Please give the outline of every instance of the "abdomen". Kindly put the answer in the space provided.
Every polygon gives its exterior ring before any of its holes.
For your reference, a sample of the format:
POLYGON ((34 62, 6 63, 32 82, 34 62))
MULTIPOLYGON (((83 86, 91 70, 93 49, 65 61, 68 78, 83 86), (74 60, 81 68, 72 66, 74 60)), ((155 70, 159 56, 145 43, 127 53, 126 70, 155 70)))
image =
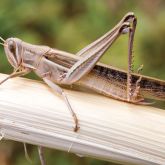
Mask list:
MULTIPOLYGON (((92 71, 87 75, 80 80, 79 80, 78 84, 79 84, 88 88, 92 89, 97 92, 105 95, 111 97, 121 100, 126 100, 127 98, 127 88, 126 84, 127 80, 127 73, 123 71, 121 71, 107 67, 105 66, 107 65, 96 65, 92 71)), ((158 100, 164 100, 165 102, 165 81, 160 80, 151 78, 146 76, 142 76, 142 80, 140 82, 140 88, 139 97, 150 98, 158 100)), ((140 75, 136 74, 132 74, 132 91, 134 91, 136 82, 139 78, 140 75)))

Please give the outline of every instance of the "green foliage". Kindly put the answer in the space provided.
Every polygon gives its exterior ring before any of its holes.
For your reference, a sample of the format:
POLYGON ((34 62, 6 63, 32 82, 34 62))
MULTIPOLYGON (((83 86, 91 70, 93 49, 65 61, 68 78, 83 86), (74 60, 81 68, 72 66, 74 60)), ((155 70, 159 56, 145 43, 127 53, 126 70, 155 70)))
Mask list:
MULTIPOLYGON (((3 38, 14 37, 18 37, 25 41, 35 44, 40 44, 47 45, 70 52, 75 53, 88 44, 109 30, 121 19, 123 15, 129 11, 133 11, 137 16, 138 22, 134 45, 134 53, 135 57, 134 59, 135 71, 140 64, 144 64, 144 73, 147 75, 154 76, 165 80, 165 44, 164 40, 165 36, 165 23, 164 19, 165 15, 165 4, 163 0, 156 1, 154 0, 145 0, 133 1, 129 0, 125 1, 117 0, 91 0, 93 1, 87 0, 45 0, 0 0, 0 21, 1 25, 0 30, 0 34, 3 38)), ((105 55, 102 59, 103 62, 126 69, 127 65, 127 50, 128 36, 126 35, 120 38, 105 55)), ((105 165, 110 163, 102 161, 97 161, 93 159, 82 158, 78 158, 71 154, 47 150, 46 153, 48 164, 77 165, 77 164, 94 165, 105 165)), ((11 73, 12 69, 6 58, 2 47, 0 50, 0 72, 7 73, 11 73)), ((22 154, 18 151, 17 158, 12 164, 23 165, 28 164, 22 154)), ((36 151, 33 147, 31 157, 35 159, 35 164, 39 164, 36 151)), ((30 77, 35 77, 32 73, 30 77)), ((19 149, 23 152, 23 148, 19 149)), ((12 150, 16 150, 14 147, 12 150)))

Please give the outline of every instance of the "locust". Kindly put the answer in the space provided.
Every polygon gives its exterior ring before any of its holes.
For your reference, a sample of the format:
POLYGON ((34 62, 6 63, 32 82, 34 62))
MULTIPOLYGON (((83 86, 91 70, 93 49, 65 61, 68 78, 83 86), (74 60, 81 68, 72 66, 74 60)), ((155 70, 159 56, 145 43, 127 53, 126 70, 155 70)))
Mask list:
POLYGON ((1 38, 4 43, 0 43, 4 46, 5 53, 9 62, 13 67, 15 71, 6 78, 0 82, 0 84, 4 83, 7 80, 14 77, 21 76, 33 71, 55 92, 61 96, 65 102, 73 118, 75 124, 74 129, 75 133, 79 128, 78 119, 69 101, 67 96, 64 91, 59 85, 76 85, 94 90, 95 91, 106 96, 119 100, 135 104, 139 104, 144 105, 149 103, 145 101, 145 98, 151 98, 165 101, 165 81, 150 77, 144 76, 138 73, 137 74, 133 73, 132 61, 133 57, 132 53, 134 36, 137 22, 137 19, 134 14, 135 13, 129 12, 122 18, 116 26, 95 41, 88 45, 77 53, 73 54, 46 46, 36 45, 30 44, 25 42, 20 39, 16 38, 9 38, 5 40, 1 38), (121 35, 125 34, 128 33, 128 67, 127 71, 112 67, 98 62, 103 55, 121 35))

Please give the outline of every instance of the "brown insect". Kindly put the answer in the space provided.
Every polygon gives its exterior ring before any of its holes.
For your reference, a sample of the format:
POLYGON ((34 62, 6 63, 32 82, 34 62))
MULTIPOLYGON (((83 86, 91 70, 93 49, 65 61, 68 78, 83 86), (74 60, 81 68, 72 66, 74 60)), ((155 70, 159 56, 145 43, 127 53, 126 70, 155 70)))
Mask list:
POLYGON ((43 79, 45 83, 49 86, 57 93, 61 95, 65 102, 73 117, 75 124, 74 131, 77 131, 79 127, 78 124, 78 120, 70 104, 66 95, 63 90, 59 85, 61 84, 68 85, 74 84, 89 88, 97 92, 102 94, 119 100, 128 102, 136 104, 148 104, 143 98, 152 98, 160 100, 165 100, 165 81, 137 74, 132 74, 132 56, 133 42, 134 36, 137 20, 132 12, 126 14, 116 26, 111 30, 92 43, 87 46, 81 50, 75 55, 62 51, 45 46, 34 45, 24 42, 17 38, 9 38, 5 40, 1 39, 4 43, 0 43, 5 46, 4 47, 7 58, 10 63, 14 68, 14 72, 1 82, 0 83, 1 84, 10 78, 24 75, 32 71, 34 71, 37 75, 43 79), (114 42, 119 36, 126 33, 129 33, 128 56, 128 71, 123 71, 97 62, 100 61, 99 60, 105 52, 114 42))

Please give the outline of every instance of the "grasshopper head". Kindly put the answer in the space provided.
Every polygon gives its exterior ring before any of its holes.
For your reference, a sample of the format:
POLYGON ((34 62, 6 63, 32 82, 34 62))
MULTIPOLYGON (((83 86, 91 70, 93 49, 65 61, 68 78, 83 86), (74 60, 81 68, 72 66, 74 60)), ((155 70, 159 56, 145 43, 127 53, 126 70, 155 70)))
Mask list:
POLYGON ((21 62, 21 56, 23 49, 21 45, 22 41, 20 39, 16 38, 9 38, 5 40, 4 41, 4 48, 7 58, 10 63, 14 68, 18 68, 20 66, 21 62))

